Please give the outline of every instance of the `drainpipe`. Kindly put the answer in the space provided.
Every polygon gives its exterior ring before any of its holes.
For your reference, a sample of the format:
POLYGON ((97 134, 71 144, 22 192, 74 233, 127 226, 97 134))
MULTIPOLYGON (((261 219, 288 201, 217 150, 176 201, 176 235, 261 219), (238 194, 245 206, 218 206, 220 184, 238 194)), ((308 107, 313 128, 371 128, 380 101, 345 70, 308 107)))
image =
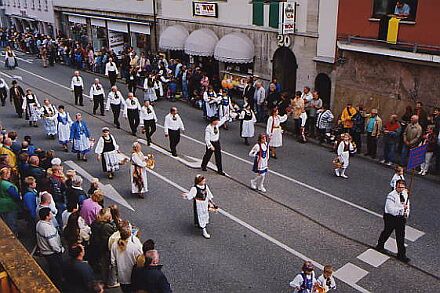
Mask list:
POLYGON ((158 51, 158 47, 157 30, 157 17, 156 4, 156 0, 153 0, 153 18, 154 24, 153 22, 154 38, 154 48, 156 52, 158 51))

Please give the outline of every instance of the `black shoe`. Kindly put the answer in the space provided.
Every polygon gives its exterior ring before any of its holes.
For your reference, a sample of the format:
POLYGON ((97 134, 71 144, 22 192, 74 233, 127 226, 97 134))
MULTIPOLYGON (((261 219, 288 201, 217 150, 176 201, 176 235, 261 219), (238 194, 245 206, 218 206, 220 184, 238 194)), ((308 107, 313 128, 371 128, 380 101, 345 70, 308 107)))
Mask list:
POLYGON ((93 115, 96 115, 96 112, 93 112, 93 115))
POLYGON ((84 106, 84 104, 80 104, 80 106, 84 106))
POLYGON ((132 132, 132 136, 136 136, 136 132, 132 132))
POLYGON ((396 257, 399 258, 397 259, 405 263, 409 263, 410 262, 410 258, 409 258, 405 256, 400 256, 396 257))
POLYGON ((217 171, 217 172, 219 175, 226 176, 226 173, 222 171, 217 171))
POLYGON ((206 167, 201 167, 201 170, 206 172, 207 171, 206 167))
POLYGON ((101 113, 101 116, 105 116, 105 114, 103 113, 101 113))
POLYGON ((120 129, 120 125, 117 125, 116 128, 119 129, 120 129))
MULTIPOLYGON (((173 158, 174 157, 178 157, 177 153, 172 153, 173 158)), ((150 145, 149 143, 148 145, 150 145)))
POLYGON ((80 160, 80 157, 81 159, 79 152, 77 155, 77 159, 80 160))
POLYGON ((381 253, 385 254, 385 249, 382 247, 377 246, 376 245, 375 250, 381 253))

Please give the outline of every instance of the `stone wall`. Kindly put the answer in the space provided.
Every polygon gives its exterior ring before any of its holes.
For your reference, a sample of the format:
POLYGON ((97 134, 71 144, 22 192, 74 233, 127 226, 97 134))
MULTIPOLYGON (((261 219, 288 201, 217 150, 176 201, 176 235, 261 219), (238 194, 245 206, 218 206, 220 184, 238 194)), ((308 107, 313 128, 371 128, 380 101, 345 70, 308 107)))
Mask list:
POLYGON ((403 62, 404 60, 389 59, 390 57, 345 51, 343 56, 347 59, 345 63, 336 67, 336 84, 335 93, 332 105, 337 116, 348 101, 356 105, 363 105, 368 112, 371 108, 378 108, 380 116, 387 117, 391 114, 395 113, 399 115, 403 114, 406 106, 410 105, 414 108, 416 101, 422 101, 427 111, 431 112, 433 107, 440 106, 440 68, 427 64, 403 62))

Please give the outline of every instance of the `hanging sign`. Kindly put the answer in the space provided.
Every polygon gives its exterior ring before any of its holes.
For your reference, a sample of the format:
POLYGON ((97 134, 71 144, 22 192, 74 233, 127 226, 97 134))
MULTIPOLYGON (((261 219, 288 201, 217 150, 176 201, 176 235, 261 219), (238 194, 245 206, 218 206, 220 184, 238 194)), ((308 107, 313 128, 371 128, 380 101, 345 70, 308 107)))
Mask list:
POLYGON ((218 7, 217 3, 205 2, 193 2, 193 16, 212 17, 218 18, 218 7))
POLYGON ((283 35, 290 34, 294 34, 295 32, 296 12, 295 14, 296 6, 296 2, 289 0, 286 2, 282 2, 282 17, 281 34, 283 35))

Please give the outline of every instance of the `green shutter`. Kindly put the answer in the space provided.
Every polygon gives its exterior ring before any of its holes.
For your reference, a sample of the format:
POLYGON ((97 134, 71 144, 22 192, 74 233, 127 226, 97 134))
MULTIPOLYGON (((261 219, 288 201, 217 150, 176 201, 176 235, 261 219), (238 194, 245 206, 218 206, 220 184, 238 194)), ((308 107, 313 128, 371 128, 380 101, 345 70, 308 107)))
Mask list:
POLYGON ((270 3, 269 18, 269 26, 273 28, 279 28, 279 2, 272 2, 270 3))
POLYGON ((259 26, 263 26, 264 24, 264 5, 263 0, 254 0, 253 3, 253 24, 259 26))

